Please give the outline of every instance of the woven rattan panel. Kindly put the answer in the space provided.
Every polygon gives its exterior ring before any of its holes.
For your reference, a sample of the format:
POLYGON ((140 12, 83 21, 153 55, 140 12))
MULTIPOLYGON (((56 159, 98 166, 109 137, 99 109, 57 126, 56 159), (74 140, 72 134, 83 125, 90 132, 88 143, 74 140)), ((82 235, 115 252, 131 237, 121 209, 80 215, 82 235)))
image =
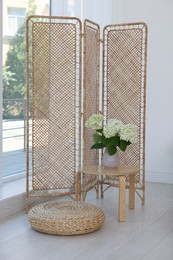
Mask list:
POLYGON ((141 23, 134 23, 132 24, 113 25, 105 27, 103 36, 104 40, 103 70, 104 78, 103 86, 104 90, 104 98, 103 105, 104 114, 106 119, 112 118, 116 118, 120 120, 125 124, 130 123, 137 125, 138 129, 138 133, 137 144, 129 146, 125 152, 119 152, 121 161, 122 163, 140 166, 141 171, 138 177, 139 185, 144 186, 144 168, 145 124, 145 100, 146 96, 145 92, 146 64, 146 50, 147 28, 145 24, 141 23))
MULTIPOLYGON (((93 114, 97 114, 99 111, 99 67, 100 61, 99 63, 100 49, 100 30, 99 25, 88 20, 85 20, 84 23, 84 122, 93 114)), ((94 164, 98 162, 98 150, 91 150, 90 148, 93 143, 93 137, 92 139, 93 130, 88 128, 84 127, 84 132, 83 141, 84 139, 83 154, 84 164, 94 164)), ((86 184, 97 178, 90 175, 85 175, 84 180, 86 184)))
POLYGON ((31 181, 33 190, 50 190, 65 189, 74 188, 75 184, 75 173, 78 169, 80 158, 80 148, 80 126, 79 122, 80 112, 80 86, 81 76, 80 72, 81 68, 81 24, 79 20, 74 18, 45 17, 33 16, 28 21, 28 91, 32 92, 32 136, 28 134, 28 150, 31 143, 32 149, 32 176, 31 181))

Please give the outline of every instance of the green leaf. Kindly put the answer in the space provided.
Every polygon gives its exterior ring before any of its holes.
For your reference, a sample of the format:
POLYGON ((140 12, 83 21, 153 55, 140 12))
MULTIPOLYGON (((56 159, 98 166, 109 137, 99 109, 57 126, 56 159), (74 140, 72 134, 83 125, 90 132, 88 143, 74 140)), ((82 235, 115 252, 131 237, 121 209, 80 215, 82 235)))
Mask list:
POLYGON ((100 134, 96 133, 95 133, 91 136, 93 136, 93 139, 95 143, 98 143, 102 141, 102 136, 100 134))
POLYGON ((97 132, 102 134, 103 130, 103 128, 95 130, 97 131, 97 132))
POLYGON ((114 155, 117 151, 117 150, 116 146, 112 145, 107 147, 109 155, 114 155))
POLYGON ((91 149, 101 149, 105 147, 104 144, 100 143, 97 143, 93 145, 92 144, 91 149))
POLYGON ((125 151, 129 143, 129 142, 122 140, 120 140, 120 146, 119 146, 122 151, 125 151))
POLYGON ((114 139, 114 144, 115 146, 119 146, 120 142, 120 137, 118 136, 113 137, 114 139))
POLYGON ((120 139, 119 136, 115 136, 110 138, 105 138, 102 142, 106 145, 104 146, 109 146, 114 145, 115 146, 119 146, 120 139))

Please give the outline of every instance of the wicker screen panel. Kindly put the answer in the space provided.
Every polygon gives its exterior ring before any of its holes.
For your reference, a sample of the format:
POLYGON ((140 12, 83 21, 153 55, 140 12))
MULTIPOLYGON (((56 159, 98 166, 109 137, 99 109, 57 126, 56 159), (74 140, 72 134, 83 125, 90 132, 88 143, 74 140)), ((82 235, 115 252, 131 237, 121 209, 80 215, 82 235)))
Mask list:
POLYGON ((47 17, 33 16, 28 20, 28 92, 32 91, 32 137, 28 134, 28 150, 31 143, 32 145, 32 177, 31 179, 32 189, 36 191, 51 190, 56 190, 60 189, 67 192, 71 189, 75 187, 75 174, 78 169, 80 160, 80 117, 81 61, 81 21, 75 18, 47 17), (29 90, 30 84, 33 90, 29 90))
MULTIPOLYGON (((99 25, 91 21, 86 19, 84 22, 84 82, 83 86, 84 100, 84 107, 83 118, 84 122, 83 141, 83 162, 85 165, 89 164, 89 165, 98 163, 98 150, 92 150, 89 148, 93 145, 93 140, 92 136, 94 131, 85 127, 85 123, 88 118, 93 114, 99 114, 99 76, 100 60, 99 62, 100 56, 100 29, 99 25)), ((94 187, 98 183, 97 179, 99 178, 91 175, 85 174, 83 176, 83 189, 86 191, 92 187, 94 187)))
MULTIPOLYGON (((83 84, 84 92, 84 122, 93 114, 99 113, 99 68, 100 60, 99 62, 100 52, 100 30, 99 25, 95 23, 85 19, 84 26, 84 82, 84 86, 83 84)), ((88 128, 84 127, 84 164, 93 164, 97 163, 98 159, 98 150, 91 150, 90 148, 93 143, 93 137, 92 139, 93 130, 88 128)))
POLYGON ((137 144, 129 146, 125 152, 119 152, 121 161, 122 163, 140 166, 141 171, 138 177, 139 184, 143 186, 144 184, 144 166, 145 160, 144 156, 145 144, 145 116, 146 86, 146 56, 147 34, 147 26, 143 23, 135 23, 131 24, 112 25, 104 27, 103 38, 103 94, 104 92, 103 108, 104 114, 106 119, 115 118, 121 120, 124 124, 133 123, 138 127, 138 131, 137 144))

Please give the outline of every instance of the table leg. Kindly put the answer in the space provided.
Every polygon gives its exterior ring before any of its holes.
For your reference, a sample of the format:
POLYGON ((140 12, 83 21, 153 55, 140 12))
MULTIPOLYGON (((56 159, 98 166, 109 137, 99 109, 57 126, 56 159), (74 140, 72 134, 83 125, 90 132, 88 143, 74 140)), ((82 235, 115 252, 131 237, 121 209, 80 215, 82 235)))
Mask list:
POLYGON ((118 213, 118 221, 120 222, 124 222, 125 220, 125 215, 126 199, 126 190, 125 183, 126 185, 125 180, 125 176, 119 176, 119 198, 118 213))
POLYGON ((129 209, 134 209, 135 203, 135 174, 131 175, 129 175, 129 209))

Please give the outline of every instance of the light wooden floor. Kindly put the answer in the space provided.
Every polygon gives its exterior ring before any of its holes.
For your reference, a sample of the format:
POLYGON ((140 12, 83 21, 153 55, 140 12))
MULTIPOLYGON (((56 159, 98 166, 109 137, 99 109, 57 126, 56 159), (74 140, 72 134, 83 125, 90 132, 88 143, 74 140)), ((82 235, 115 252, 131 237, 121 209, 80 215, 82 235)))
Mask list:
POLYGON ((116 188, 109 189, 105 194, 105 199, 95 200, 95 192, 90 192, 87 198, 87 202, 100 206, 104 210, 106 217, 105 222, 101 230, 89 234, 71 237, 65 237, 42 234, 33 230, 28 222, 27 215, 23 212, 0 222, 0 260, 63 260, 107 260, 137 260, 141 259, 148 260, 173 260, 173 185, 164 184, 148 183, 146 186, 146 205, 142 207, 138 197, 136 197, 136 207, 134 211, 128 209, 128 204, 126 209, 127 215, 125 223, 118 223, 117 218, 117 201, 118 197, 116 188))

